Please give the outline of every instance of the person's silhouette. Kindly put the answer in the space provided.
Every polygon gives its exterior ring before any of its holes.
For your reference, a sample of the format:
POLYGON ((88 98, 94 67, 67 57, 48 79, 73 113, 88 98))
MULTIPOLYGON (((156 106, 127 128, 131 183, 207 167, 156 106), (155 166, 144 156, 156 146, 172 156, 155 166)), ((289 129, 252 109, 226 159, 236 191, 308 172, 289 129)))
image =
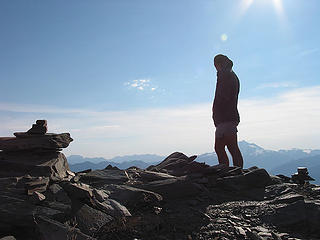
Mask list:
POLYGON ((239 79, 232 69, 233 63, 227 56, 220 54, 215 56, 214 61, 214 65, 217 71, 217 79, 215 95, 212 108, 212 118, 216 127, 215 138, 215 150, 218 157, 219 164, 223 164, 229 166, 229 160, 225 150, 226 145, 231 154, 233 161, 233 165, 243 168, 243 158, 238 146, 237 137, 237 127, 240 121, 239 113, 237 108, 240 85, 239 79))

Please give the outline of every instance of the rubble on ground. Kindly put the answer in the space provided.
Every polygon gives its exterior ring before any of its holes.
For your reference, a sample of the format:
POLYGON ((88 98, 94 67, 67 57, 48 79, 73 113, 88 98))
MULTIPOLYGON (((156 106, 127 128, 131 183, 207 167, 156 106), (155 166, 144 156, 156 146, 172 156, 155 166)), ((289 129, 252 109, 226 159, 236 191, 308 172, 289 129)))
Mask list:
POLYGON ((196 239, 200 240, 211 239, 271 239, 275 240, 312 239, 319 239, 320 233, 319 225, 320 219, 320 187, 306 182, 302 184, 282 175, 272 176, 264 169, 256 167, 245 169, 220 165, 212 166, 195 162, 196 156, 189 157, 176 151, 159 164, 145 169, 133 167, 123 170, 109 166, 101 170, 74 173, 70 171, 67 161, 61 150, 69 145, 72 140, 69 134, 47 134, 47 121, 39 120, 27 133, 16 133, 14 138, 0 138, 0 191, 0 240, 17 239, 29 240, 78 239, 104 240, 109 239, 196 239))

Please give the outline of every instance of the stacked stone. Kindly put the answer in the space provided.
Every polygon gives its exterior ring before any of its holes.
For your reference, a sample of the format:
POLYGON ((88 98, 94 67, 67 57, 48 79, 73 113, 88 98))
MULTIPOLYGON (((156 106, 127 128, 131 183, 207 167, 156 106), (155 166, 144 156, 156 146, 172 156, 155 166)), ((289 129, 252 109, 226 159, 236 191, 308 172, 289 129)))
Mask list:
POLYGON ((25 240, 50 240, 54 239, 65 240, 75 239, 80 240, 96 240, 93 236, 98 234, 102 227, 111 225, 131 216, 129 210, 114 199, 109 198, 108 192, 94 188, 79 181, 81 174, 87 173, 76 174, 70 171, 66 157, 60 152, 61 148, 67 147, 72 140, 69 133, 55 134, 47 133, 47 120, 39 120, 26 132, 14 133, 15 137, 0 138, 0 236, 0 240, 10 239, 25 240))
POLYGON ((42 134, 42 135, 47 133, 47 120, 38 120, 37 119, 36 124, 33 124, 31 129, 28 130, 27 133, 32 135, 33 134, 42 134))
POLYGON ((60 152, 62 148, 66 148, 73 139, 71 138, 69 133, 53 134, 55 133, 47 133, 47 120, 37 120, 35 125, 33 124, 32 128, 26 132, 18 132, 14 133, 15 137, 0 137, 0 162, 0 177, 17 176, 22 176, 26 175, 35 176, 43 176, 51 178, 63 178, 68 176, 69 166, 66 158, 63 153, 60 152))
POLYGON ((292 175, 292 180, 294 183, 303 184, 308 183, 310 181, 314 181, 314 179, 310 176, 309 175, 308 169, 305 167, 298 167, 297 172, 298 170, 298 172, 292 175))

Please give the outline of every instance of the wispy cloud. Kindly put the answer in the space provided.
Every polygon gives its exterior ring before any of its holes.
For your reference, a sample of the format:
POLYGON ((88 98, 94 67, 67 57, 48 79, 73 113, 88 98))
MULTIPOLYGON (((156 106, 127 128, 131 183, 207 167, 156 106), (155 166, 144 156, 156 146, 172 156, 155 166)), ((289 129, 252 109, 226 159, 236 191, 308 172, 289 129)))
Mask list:
POLYGON ((134 88, 141 91, 147 90, 154 91, 158 88, 152 84, 150 79, 137 79, 125 83, 125 86, 127 86, 131 88, 134 88))
POLYGON ((320 50, 319 48, 314 48, 312 49, 308 49, 301 52, 300 53, 299 55, 302 57, 308 56, 315 53, 318 53, 320 50))
MULTIPOLYGON (((144 153, 153 153, 165 155, 175 151, 182 151, 189 155, 213 151, 214 137, 214 128, 211 116, 211 101, 207 103, 177 107, 145 109, 126 111, 105 111, 85 110, 36 106, 38 112, 26 112, 25 106, 0 104, 2 110, 15 106, 13 115, 6 111, 2 111, 0 115, 0 136, 10 135, 15 131, 26 131, 39 117, 48 119, 49 132, 70 132, 75 141, 64 151, 67 155, 72 154, 79 154, 87 156, 96 156, 111 157, 117 155, 144 153), (70 115, 61 114, 67 112, 74 113, 70 115), (40 113, 40 108, 46 112, 40 113)), ((297 88, 275 97, 256 100, 240 99, 239 106, 241 121, 239 128, 239 138, 256 143, 266 148, 276 149, 297 147, 304 148, 320 148, 320 130, 318 126, 320 121, 320 100, 320 86, 315 86, 311 88, 297 88)))
POLYGON ((298 84, 294 82, 269 82, 267 83, 263 83, 257 87, 257 89, 272 88, 293 88, 298 87, 298 84))

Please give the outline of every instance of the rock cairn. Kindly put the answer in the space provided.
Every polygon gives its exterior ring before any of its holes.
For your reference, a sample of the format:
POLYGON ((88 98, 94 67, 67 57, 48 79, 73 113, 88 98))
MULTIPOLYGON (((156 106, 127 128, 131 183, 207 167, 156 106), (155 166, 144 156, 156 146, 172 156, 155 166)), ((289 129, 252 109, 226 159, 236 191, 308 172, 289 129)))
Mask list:
POLYGON ((144 169, 133 167, 124 170, 109 166, 104 169, 92 171, 88 170, 74 173, 69 170, 67 161, 60 151, 72 141, 69 134, 46 134, 46 121, 37 121, 30 133, 15 133, 16 138, 0 138, 0 167, 0 240, 8 239, 27 240, 79 240, 152 239, 160 240, 181 239, 203 240, 210 239, 228 240, 233 239, 278 240, 317 239, 320 235, 319 223, 320 219, 320 187, 312 184, 297 184, 284 175, 272 176, 264 169, 253 167, 246 169, 221 165, 211 166, 196 161, 196 156, 189 157, 176 151, 158 164, 144 169))
POLYGON ((310 176, 307 168, 305 167, 298 167, 297 172, 298 173, 293 174, 291 177, 293 182, 300 184, 310 183, 309 182, 309 181, 313 181, 316 179, 314 179, 310 176))
POLYGON ((47 120, 37 120, 35 124, 33 124, 32 128, 26 132, 18 132, 14 133, 15 137, 1 137, 0 140, 0 163, 0 177, 19 176, 27 175, 34 176, 56 177, 61 178, 67 177, 69 168, 67 160, 63 153, 60 152, 62 148, 67 148, 73 140, 68 133, 55 134, 53 133, 47 133, 47 120))
POLYGON ((43 135, 47 133, 47 120, 37 120, 36 123, 37 124, 33 124, 31 129, 30 129, 26 132, 31 135, 34 134, 38 134, 43 135))

